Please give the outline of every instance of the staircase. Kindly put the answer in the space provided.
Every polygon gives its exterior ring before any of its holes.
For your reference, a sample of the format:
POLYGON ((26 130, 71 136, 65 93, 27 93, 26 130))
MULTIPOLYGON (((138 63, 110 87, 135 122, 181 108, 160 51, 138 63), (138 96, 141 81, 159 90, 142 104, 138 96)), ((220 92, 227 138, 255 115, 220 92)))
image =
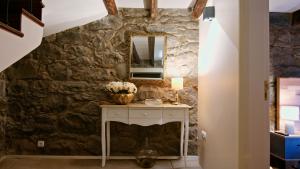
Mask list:
POLYGON ((41 22, 42 18, 42 8, 44 7, 41 0, 0 0, 0 72, 2 71, 26 55, 34 49, 40 45, 43 35, 43 30, 44 24, 41 22))

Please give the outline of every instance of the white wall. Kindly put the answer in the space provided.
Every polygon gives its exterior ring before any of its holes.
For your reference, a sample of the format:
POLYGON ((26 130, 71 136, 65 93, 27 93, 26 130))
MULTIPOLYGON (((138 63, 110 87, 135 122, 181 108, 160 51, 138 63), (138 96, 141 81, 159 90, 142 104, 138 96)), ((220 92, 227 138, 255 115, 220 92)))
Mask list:
POLYGON ((208 23, 201 21, 200 26, 200 45, 199 68, 199 127, 207 132, 207 136, 206 140, 200 142, 200 158, 202 169, 268 169, 269 157, 268 112, 267 101, 264 101, 264 80, 268 80, 268 60, 269 54, 268 33, 268 9, 267 0, 253 0, 249 1, 239 0, 214 0, 214 4, 216 8, 216 19, 212 22, 208 23))
POLYGON ((300 9, 300 1, 298 0, 269 0, 269 11, 272 12, 287 12, 291 13, 296 11, 300 9))
MULTIPOLYGON (((48 36, 52 34, 56 33, 78 26, 86 24, 93 21, 98 20, 107 15, 107 11, 104 4, 102 0, 43 0, 45 7, 43 10, 43 21, 46 25, 45 27, 44 36, 48 36)), ((185 9, 189 7, 192 2, 189 0, 158 0, 158 8, 180 8, 185 9)), ((144 0, 116 0, 116 6, 119 8, 144 8, 144 0)))
POLYGON ((200 128, 207 132, 207 137, 206 141, 200 143, 200 163, 203 169, 238 169, 238 147, 239 141, 238 118, 239 82, 239 10, 239 4, 238 0, 215 0, 214 3, 216 10, 216 19, 211 22, 200 22, 200 46, 199 69, 199 95, 199 120, 200 128))
POLYGON ((264 80, 268 81, 269 67, 269 15, 268 8, 269 10, 268 0, 255 0, 247 1, 241 0, 240 11, 241 20, 240 27, 241 32, 240 41, 240 111, 239 124, 240 132, 240 141, 239 145, 240 157, 240 168, 245 169, 265 169, 269 168, 269 157, 270 153, 269 148, 270 147, 269 134, 268 101, 264 99, 264 80))
POLYGON ((89 23, 98 20, 107 15, 107 12, 105 7, 103 1, 95 0, 43 0, 45 7, 43 10, 43 17, 42 19, 45 24, 44 36, 48 36, 52 34, 60 32, 71 28, 89 23))
POLYGON ((43 35, 43 27, 37 24, 30 19, 26 16, 22 14, 21 31, 24 35, 22 38, 11 33, 3 30, 1 28, 0 33, 0 72, 2 71, 26 55, 34 49, 40 45, 43 35))

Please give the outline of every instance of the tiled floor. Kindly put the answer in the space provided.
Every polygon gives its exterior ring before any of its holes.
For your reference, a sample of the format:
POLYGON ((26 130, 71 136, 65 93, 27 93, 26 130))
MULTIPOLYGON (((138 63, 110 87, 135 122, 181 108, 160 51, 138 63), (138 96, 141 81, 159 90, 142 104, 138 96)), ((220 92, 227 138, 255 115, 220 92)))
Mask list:
MULTIPOLYGON (((101 160, 92 160, 82 159, 84 160, 76 159, 48 159, 26 158, 16 158, 14 159, 5 159, 0 165, 0 169, 102 169, 101 164, 101 160)), ((109 160, 106 165, 103 169, 140 169, 140 167, 136 164, 135 160, 109 160)), ((151 169, 184 169, 184 160, 158 160, 155 166, 151 169)), ((187 169, 200 169, 198 161, 196 158, 187 158, 187 169)))

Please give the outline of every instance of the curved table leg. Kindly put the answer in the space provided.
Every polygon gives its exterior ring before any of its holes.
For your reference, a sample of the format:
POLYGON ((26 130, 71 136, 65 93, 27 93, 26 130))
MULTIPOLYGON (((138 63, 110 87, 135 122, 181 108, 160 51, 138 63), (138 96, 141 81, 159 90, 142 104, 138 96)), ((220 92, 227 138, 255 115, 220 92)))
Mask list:
POLYGON ((189 133, 189 113, 187 110, 186 114, 185 125, 185 136, 184 143, 185 141, 184 146, 184 156, 185 166, 186 168, 186 163, 188 151, 188 147, 189 133))
POLYGON ((107 158, 109 158, 110 154, 110 121, 107 121, 106 126, 107 133, 106 131, 107 137, 107 158))
POLYGON ((102 126, 102 131, 101 135, 102 139, 102 167, 104 167, 106 162, 106 141, 105 134, 106 136, 105 131, 105 122, 106 121, 102 120, 102 124, 101 128, 102 126))
POLYGON ((185 134, 184 128, 184 124, 185 126, 184 121, 181 121, 181 129, 180 144, 180 156, 183 157, 184 155, 183 150, 184 152, 184 132, 185 134))

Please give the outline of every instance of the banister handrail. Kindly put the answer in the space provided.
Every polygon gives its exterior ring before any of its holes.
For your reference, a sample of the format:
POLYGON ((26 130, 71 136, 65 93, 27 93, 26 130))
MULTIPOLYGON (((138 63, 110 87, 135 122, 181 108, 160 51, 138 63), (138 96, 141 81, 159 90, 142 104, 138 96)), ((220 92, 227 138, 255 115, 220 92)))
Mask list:
POLYGON ((32 14, 26 10, 24 9, 22 9, 22 14, 23 14, 33 21, 34 22, 43 27, 44 25, 44 23, 42 22, 32 14))
POLYGON ((16 35, 20 37, 23 37, 24 35, 21 31, 17 30, 12 27, 11 27, 6 24, 0 22, 0 29, 7 31, 16 35))

